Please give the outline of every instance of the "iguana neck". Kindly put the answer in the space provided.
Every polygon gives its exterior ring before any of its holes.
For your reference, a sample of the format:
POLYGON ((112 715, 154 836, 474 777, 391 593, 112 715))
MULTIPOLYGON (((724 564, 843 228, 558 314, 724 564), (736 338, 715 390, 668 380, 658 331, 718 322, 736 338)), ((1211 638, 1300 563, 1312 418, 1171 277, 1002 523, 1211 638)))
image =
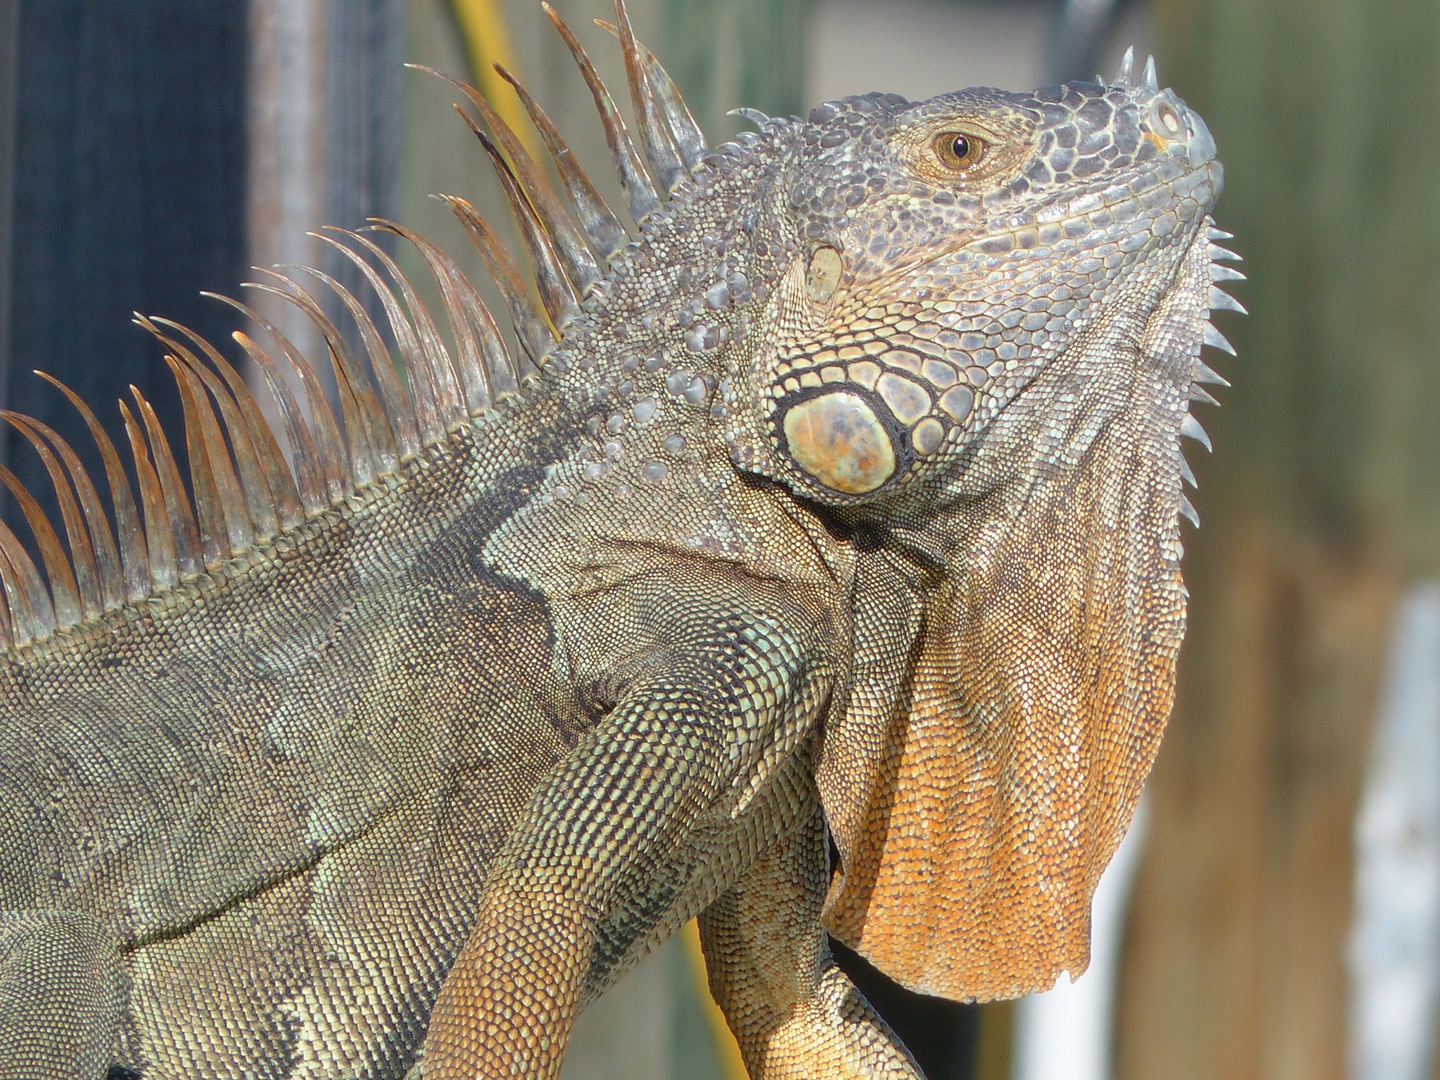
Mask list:
POLYGON ((767 576, 834 579, 825 527, 787 492, 775 500, 769 483, 738 471, 726 447, 724 381, 747 369, 762 328, 775 318, 775 288, 804 247, 783 209, 786 151, 795 138, 794 124, 775 121, 764 133, 727 146, 645 226, 643 238, 624 252, 612 278, 568 329, 550 377, 564 417, 580 429, 564 455, 550 462, 532 500, 486 544, 491 566, 563 590, 576 588, 576 567, 596 563, 627 571, 598 553, 602 547, 629 544, 735 562, 767 576), (811 536, 803 566, 795 557, 796 547, 774 543, 775 529, 811 536), (568 552, 534 541, 536 529, 575 538, 568 552))

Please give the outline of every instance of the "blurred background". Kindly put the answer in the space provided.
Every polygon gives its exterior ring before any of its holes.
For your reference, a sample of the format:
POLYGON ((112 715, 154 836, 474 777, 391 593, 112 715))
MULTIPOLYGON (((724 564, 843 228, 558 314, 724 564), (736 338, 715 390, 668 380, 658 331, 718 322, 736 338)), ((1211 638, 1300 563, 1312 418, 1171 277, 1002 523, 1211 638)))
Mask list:
MULTIPOLYGON (((1126 43, 1157 56, 1160 76, 1209 121, 1227 169, 1218 215, 1252 280, 1231 290, 1253 313, 1216 319, 1241 356, 1209 358, 1235 384, 1204 420, 1217 446, 1213 459, 1192 450, 1203 529, 1185 533, 1191 614, 1175 713, 1137 825, 1101 889, 1093 969, 1072 986, 1015 1004, 962 1007, 905 994, 851 956, 843 960, 937 1080, 1328 1080, 1432 1080, 1440 1002, 1440 325, 1440 4, 1416 0, 630 0, 637 31, 675 76, 714 143, 738 130, 735 104, 789 115, 824 99, 878 88, 918 97, 977 83, 1018 89, 1111 71, 1126 43)), ((312 261, 341 274, 303 233, 325 221, 356 227, 371 213, 400 218, 463 257, 470 247, 428 192, 463 193, 500 223, 508 217, 478 147, 450 111, 451 89, 399 66, 405 58, 475 79, 514 118, 513 97, 488 74, 494 59, 514 67, 603 186, 605 149, 587 92, 534 0, 0 0, 0 404, 47 420, 86 455, 90 443, 67 406, 28 373, 42 367, 76 387, 113 426, 113 400, 134 382, 179 431, 179 406, 158 351, 128 322, 131 309, 169 314, 223 342, 234 320, 197 290, 235 291, 251 263, 312 261)), ((705 993, 692 933, 668 943, 581 1020, 566 1080, 739 1080, 734 1052, 705 993)), ((622 84, 615 48, 589 18, 611 15, 607 0, 556 0, 614 88, 622 84)), ((49 488, 42 466, 11 432, 0 454, 37 495, 49 488)), ((280 311, 274 315, 303 345, 308 329, 280 311)))

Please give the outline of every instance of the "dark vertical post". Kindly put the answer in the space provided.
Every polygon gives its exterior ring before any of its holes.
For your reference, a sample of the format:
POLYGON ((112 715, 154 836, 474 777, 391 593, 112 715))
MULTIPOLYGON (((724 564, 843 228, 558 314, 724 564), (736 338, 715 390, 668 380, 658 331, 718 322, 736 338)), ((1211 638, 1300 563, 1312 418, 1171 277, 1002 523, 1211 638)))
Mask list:
MULTIPOLYGON (((362 228, 370 217, 398 218, 400 213, 400 161, 404 113, 403 84, 405 0, 341 0, 330 4, 327 33, 326 75, 327 87, 326 216, 330 223, 352 229, 362 228)), ((372 314, 382 326, 378 302, 362 283, 359 269, 334 251, 325 253, 325 269, 375 309, 372 314)), ((324 301, 338 326, 352 331, 351 319, 342 315, 339 299, 328 293, 324 301)), ((374 241, 393 252, 396 237, 381 232, 374 241)))
MULTIPOLYGON (((131 310, 167 314, 222 342, 234 324, 226 309, 197 295, 200 289, 234 292, 244 256, 246 4, 241 0, 196 4, 187 0, 39 0, 20 4, 16 28, 14 172, 10 258, 10 362, 4 378, 7 405, 47 422, 75 446, 96 476, 100 464, 82 424, 58 393, 29 374, 33 367, 55 374, 93 404, 106 423, 115 421, 115 401, 133 383, 155 402, 170 430, 178 430, 178 402, 159 351, 144 332, 129 324, 131 310)), ((50 483, 32 451, 10 430, 6 436, 10 466, 44 503, 50 483)))
POLYGON ((329 113, 326 165, 327 207, 332 222, 347 227, 360 227, 369 216, 395 217, 398 213, 404 49, 404 0, 356 0, 332 4, 328 20, 326 69, 329 113))
MULTIPOLYGON (((0 0, 0 408, 7 407, 6 386, 10 354, 10 334, 14 176, 16 128, 16 100, 18 84, 18 40, 19 0, 0 0)), ((0 463, 3 463, 4 442, 0 440, 0 463)))
POLYGON ((810 103, 805 102, 809 0, 787 0, 783 3, 772 0, 737 0, 735 53, 739 68, 738 98, 741 103, 775 115, 803 114, 810 103))
POLYGON ((805 88, 809 19, 809 0, 730 0, 721 4, 707 0, 661 0, 661 53, 702 127, 715 143, 750 125, 726 114, 736 104, 759 109, 774 116, 801 113, 805 88))

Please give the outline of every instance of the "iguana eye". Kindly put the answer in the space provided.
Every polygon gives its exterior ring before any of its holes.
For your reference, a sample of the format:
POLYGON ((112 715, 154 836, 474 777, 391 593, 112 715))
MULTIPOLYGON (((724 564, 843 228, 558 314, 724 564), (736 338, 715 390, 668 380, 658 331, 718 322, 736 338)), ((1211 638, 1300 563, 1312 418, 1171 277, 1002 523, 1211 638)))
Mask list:
POLYGON ((986 141, 978 137, 961 132, 947 131, 936 135, 932 143, 934 151, 942 166, 949 171, 962 175, 973 169, 983 160, 987 147, 986 141))

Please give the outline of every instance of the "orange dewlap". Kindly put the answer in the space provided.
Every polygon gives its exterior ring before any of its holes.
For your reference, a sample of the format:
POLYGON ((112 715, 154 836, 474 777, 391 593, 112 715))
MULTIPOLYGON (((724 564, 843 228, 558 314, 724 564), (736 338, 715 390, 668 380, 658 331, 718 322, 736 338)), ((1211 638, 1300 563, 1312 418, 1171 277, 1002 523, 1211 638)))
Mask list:
MULTIPOLYGON (((1074 477, 1023 491, 1023 501, 996 514, 982 502, 958 506, 937 523, 965 556, 964 570, 936 587, 916 588, 902 567, 878 560, 865 564, 856 584, 857 626, 853 691, 846 713, 827 725, 816 779, 841 860, 823 915, 828 930, 909 989, 959 1000, 985 1000, 1049 988, 1062 970, 1077 975, 1088 965, 1090 900, 1102 871, 1124 834, 1173 702, 1175 661, 1184 626, 1184 589, 1160 527, 1132 527, 1167 512, 1173 478, 1132 448, 1150 438, 1116 426, 1096 441, 1074 477), (909 675, 899 684, 889 674, 904 666, 909 675)), ((1139 412, 1126 415, 1137 426, 1147 421, 1139 412)))

